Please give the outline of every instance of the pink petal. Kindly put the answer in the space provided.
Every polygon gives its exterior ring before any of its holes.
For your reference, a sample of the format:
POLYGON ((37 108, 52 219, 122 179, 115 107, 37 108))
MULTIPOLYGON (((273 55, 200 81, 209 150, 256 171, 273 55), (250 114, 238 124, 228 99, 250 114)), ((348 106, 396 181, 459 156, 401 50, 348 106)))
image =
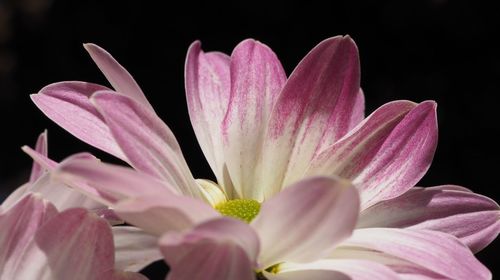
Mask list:
POLYGON ((31 185, 30 183, 25 183, 16 189, 11 193, 9 195, 0 205, 0 214, 2 213, 13 206, 27 194, 31 185))
POLYGON ((435 231, 426 230, 404 229, 374 228, 360 229, 355 230, 351 238, 342 244, 346 246, 358 246, 373 250, 376 250, 408 261, 418 265, 426 269, 452 279, 491 279, 491 274, 473 255, 470 250, 457 239, 451 235, 435 231))
POLYGON ((328 38, 316 46, 299 64, 291 75, 278 99, 271 115, 269 129, 263 154, 264 158, 263 176, 266 180, 263 187, 276 193, 280 187, 288 185, 301 179, 303 174, 314 155, 337 140, 350 130, 352 123, 358 121, 363 101, 360 95, 359 81, 360 77, 359 60, 357 48, 351 37, 339 37, 328 38))
POLYGON ((283 279, 290 280, 295 279, 300 280, 305 279, 326 280, 335 279, 358 280, 371 280, 375 279, 386 280, 396 280, 400 279, 396 273, 384 265, 374 262, 363 260, 335 259, 323 259, 314 262, 301 264, 295 264, 285 263, 279 266, 280 270, 278 274, 265 273, 266 277, 271 280, 279 280, 283 279))
POLYGON ((56 167, 58 163, 52 160, 45 155, 27 146, 22 146, 22 150, 33 159, 34 163, 33 164, 38 166, 42 169, 48 170, 52 170, 56 167))
POLYGON ((395 101, 384 105, 373 113, 362 123, 350 133, 315 158, 306 175, 324 175, 335 174, 353 181, 361 193, 362 210, 379 201, 399 196, 415 185, 425 173, 431 164, 437 142, 436 103, 429 101, 421 103, 415 107, 414 103, 407 101, 395 101))
POLYGON ((150 104, 139 86, 127 70, 121 65, 105 50, 95 44, 87 43, 84 47, 104 75, 116 91, 133 99, 140 103, 152 111, 154 111, 153 107, 150 104))
POLYGON ((158 237, 146 233, 138 228, 127 226, 112 227, 114 240, 115 252, 115 268, 128 271, 138 271, 155 261, 163 258, 159 250, 158 243, 158 237))
MULTIPOLYGON (((47 135, 47 131, 45 130, 44 132, 40 134, 38 138, 36 143, 35 150, 39 153, 46 156, 48 155, 47 135)), ((40 177, 42 176, 45 171, 43 167, 39 164, 37 162, 33 162, 33 164, 30 177, 29 182, 33 183, 34 182, 40 177)))
POLYGON ((265 268, 284 261, 291 262, 304 262, 316 260, 330 253, 334 246, 350 235, 355 226, 359 210, 359 198, 355 188, 346 181, 328 177, 314 177, 299 182, 281 192, 263 203, 259 215, 252 221, 251 225, 258 232, 261 243, 261 255, 259 261, 259 267, 265 268))
POLYGON ((215 218, 220 217, 220 214, 207 204, 201 201, 189 197, 157 193, 133 198, 119 203, 114 206, 114 211, 124 220, 128 223, 136 226, 151 234, 158 235, 171 231, 180 231, 190 228, 199 223, 215 218))
POLYGON ((62 82, 49 85, 40 90, 38 94, 31 95, 32 100, 36 105, 46 116, 79 139, 91 145, 126 161, 127 159, 114 139, 109 130, 102 117, 90 102, 89 97, 97 91, 108 90, 107 88, 99 85, 83 82, 62 82))
POLYGON ((220 280, 232 280, 236 279, 247 280, 255 280, 255 274, 253 268, 259 248, 259 241, 254 231, 246 224, 237 220, 228 218, 221 218, 205 222, 197 226, 193 230, 181 233, 172 232, 163 236, 160 241, 161 250, 165 258, 171 269, 167 279, 172 280, 184 279, 195 280, 215 279, 220 280))
POLYGON ((92 101, 100 111, 116 140, 129 160, 129 163, 136 169, 154 176, 178 187, 184 194, 195 197, 201 197, 200 191, 186 163, 176 139, 172 132, 155 113, 129 98, 123 96, 105 92, 101 92, 92 96, 92 101))
POLYGON ((450 190, 447 185, 429 188, 413 188, 402 196, 381 202, 363 211, 357 226, 358 228, 375 227, 389 227, 402 228, 425 229, 440 231, 451 234, 457 237, 473 251, 477 252, 484 248, 497 237, 500 231, 500 208, 496 202, 486 197, 466 191, 450 190))
POLYGON ((222 125, 222 131, 225 149, 225 157, 229 174, 238 196, 262 201, 263 197, 262 191, 265 186, 260 185, 260 175, 258 169, 260 152, 263 144, 263 136, 267 128, 267 123, 274 103, 285 82, 286 78, 284 71, 278 59, 271 49, 260 42, 249 39, 240 43, 234 50, 231 56, 231 90, 228 110, 222 125))
POLYGON ((228 107, 230 95, 230 59, 227 55, 217 52, 212 52, 206 53, 202 51, 200 42, 196 41, 189 48, 186 60, 185 71, 185 82, 187 102, 191 121, 196 135, 203 152, 216 176, 219 183, 224 181, 223 171, 224 161, 223 143, 221 126, 228 107))
POLYGON ((364 94, 362 89, 360 89, 357 95, 356 99, 352 112, 351 118, 349 123, 349 127, 348 131, 352 130, 352 129, 360 123, 365 117, 365 99, 364 94))
MULTIPOLYGON (((40 198, 38 195, 28 194, 22 199, 5 212, 0 213, 0 279, 23 279, 17 276, 24 270, 28 271, 30 263, 25 260, 33 253, 30 249, 32 245, 32 241, 38 229, 45 223, 57 214, 57 210, 54 206, 40 198)), ((23 278, 26 279, 38 279, 37 273, 34 278, 23 278)))

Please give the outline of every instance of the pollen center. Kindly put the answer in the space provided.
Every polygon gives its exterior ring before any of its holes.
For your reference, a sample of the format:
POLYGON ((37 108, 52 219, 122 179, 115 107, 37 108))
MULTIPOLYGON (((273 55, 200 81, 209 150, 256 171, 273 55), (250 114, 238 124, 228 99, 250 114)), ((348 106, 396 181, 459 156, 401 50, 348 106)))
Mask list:
POLYGON ((260 203, 255 200, 247 199, 235 199, 231 200, 217 204, 214 208, 223 215, 239 219, 244 221, 248 223, 256 217, 260 210, 260 203))

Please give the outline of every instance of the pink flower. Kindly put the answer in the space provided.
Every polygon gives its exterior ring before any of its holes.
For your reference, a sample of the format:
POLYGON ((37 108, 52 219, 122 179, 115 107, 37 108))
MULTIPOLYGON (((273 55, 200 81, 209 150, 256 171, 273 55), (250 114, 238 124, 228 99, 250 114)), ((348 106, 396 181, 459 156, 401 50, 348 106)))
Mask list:
POLYGON ((396 101, 386 104, 364 119, 364 97, 359 85, 359 62, 357 49, 350 37, 334 37, 321 42, 302 60, 288 79, 275 55, 267 46, 252 40, 245 40, 236 47, 231 56, 215 52, 203 53, 197 41, 190 47, 186 63, 186 88, 190 117, 200 145, 217 179, 217 183, 193 178, 172 132, 158 117, 129 73, 106 52, 94 44, 85 47, 116 91, 98 85, 81 82, 66 82, 49 85, 33 96, 33 100, 46 115, 77 137, 124 160, 137 170, 100 163, 89 159, 69 159, 55 172, 57 178, 111 207, 126 221, 160 237, 160 246, 165 259, 172 269, 167 279, 255 279, 255 274, 270 279, 334 279, 348 276, 354 279, 392 279, 418 277, 464 279, 491 279, 489 271, 476 260, 470 250, 479 251, 495 238, 500 230, 499 207, 495 202, 460 187, 443 186, 426 189, 413 188, 430 166, 437 142, 436 104, 430 100, 418 104, 408 101, 396 101))

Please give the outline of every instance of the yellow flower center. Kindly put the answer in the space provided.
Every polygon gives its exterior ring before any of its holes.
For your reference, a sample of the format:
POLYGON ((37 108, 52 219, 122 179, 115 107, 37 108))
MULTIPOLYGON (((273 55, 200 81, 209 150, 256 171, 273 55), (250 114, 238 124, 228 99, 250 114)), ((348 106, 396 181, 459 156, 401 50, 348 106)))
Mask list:
POLYGON ((260 204, 258 201, 250 199, 234 199, 217 204, 214 208, 223 215, 239 219, 247 223, 249 223, 256 217, 260 210, 260 204))

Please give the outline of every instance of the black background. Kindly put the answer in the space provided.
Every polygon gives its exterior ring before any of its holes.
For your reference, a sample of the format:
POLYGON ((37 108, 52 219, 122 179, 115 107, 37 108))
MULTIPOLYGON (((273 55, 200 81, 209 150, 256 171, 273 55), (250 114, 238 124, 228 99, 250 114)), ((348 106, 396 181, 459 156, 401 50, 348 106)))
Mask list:
MULTIPOLYGON (((107 49, 132 73, 161 117, 175 133, 195 176, 212 178, 211 173, 198 146, 189 122, 183 88, 183 68, 187 46, 196 39, 202 40, 204 51, 217 50, 229 53, 240 40, 251 37, 268 44, 277 54, 289 75, 297 63, 315 44, 328 37, 341 34, 350 34, 359 46, 362 69, 362 86, 366 94, 367 114, 386 102, 397 99, 408 99, 418 102, 429 99, 437 100, 440 138, 433 165, 419 185, 428 186, 451 183, 465 186, 500 201, 498 136, 500 132, 498 103, 500 70, 498 10, 484 1, 367 1, 333 2, 328 5, 317 2, 274 1, 264 2, 253 1, 218 3, 214 1, 184 2, 151 1, 69 1, 0 0, 0 117, 2 126, 0 153, 0 198, 5 196, 15 187, 27 180, 31 161, 19 148, 25 144, 33 145, 38 134, 48 127, 50 155, 58 161, 75 152, 90 151, 107 162, 115 159, 82 143, 52 123, 31 102, 28 96, 49 83, 65 80, 80 80, 108 84, 82 47, 82 43, 93 42, 107 49)), ((498 240, 477 256, 494 272, 500 270, 496 266, 500 244, 498 240)), ((149 269, 150 276, 157 273, 149 269)))

